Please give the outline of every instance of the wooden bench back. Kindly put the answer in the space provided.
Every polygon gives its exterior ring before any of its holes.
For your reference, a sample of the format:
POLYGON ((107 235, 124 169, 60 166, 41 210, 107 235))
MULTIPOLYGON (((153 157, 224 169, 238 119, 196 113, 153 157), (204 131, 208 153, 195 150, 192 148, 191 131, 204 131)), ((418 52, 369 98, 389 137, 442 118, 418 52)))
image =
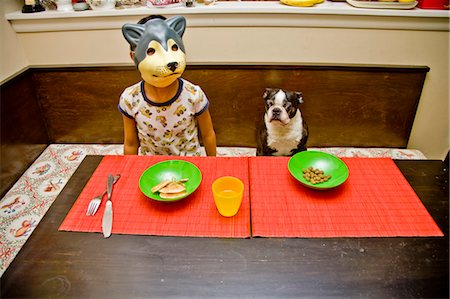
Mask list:
MULTIPOLYGON (((261 121, 264 113, 262 95, 266 87, 289 89, 303 92, 304 102, 301 108, 310 131, 308 146, 320 147, 331 146, 392 147, 404 148, 407 144, 428 67, 315 66, 241 66, 235 65, 213 66, 189 66, 182 77, 201 86, 206 93, 211 103, 210 107, 219 146, 256 146, 256 128, 261 121)), ((41 69, 33 73, 33 80, 47 126, 50 139, 56 143, 122 143, 123 137, 121 117, 117 110, 119 96, 124 88, 140 80, 138 72, 133 67, 112 68, 41 69)))

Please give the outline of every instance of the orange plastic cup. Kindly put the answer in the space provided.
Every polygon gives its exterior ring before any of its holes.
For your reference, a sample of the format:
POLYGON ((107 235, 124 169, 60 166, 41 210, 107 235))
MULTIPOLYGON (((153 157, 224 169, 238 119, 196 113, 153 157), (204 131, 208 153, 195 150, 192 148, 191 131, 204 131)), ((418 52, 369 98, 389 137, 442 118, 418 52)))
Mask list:
POLYGON ((212 186, 212 190, 215 203, 218 210, 221 215, 225 217, 231 217, 237 214, 241 204, 243 195, 244 187, 243 182, 239 179, 235 177, 229 176, 225 176, 217 179, 213 182, 212 186))

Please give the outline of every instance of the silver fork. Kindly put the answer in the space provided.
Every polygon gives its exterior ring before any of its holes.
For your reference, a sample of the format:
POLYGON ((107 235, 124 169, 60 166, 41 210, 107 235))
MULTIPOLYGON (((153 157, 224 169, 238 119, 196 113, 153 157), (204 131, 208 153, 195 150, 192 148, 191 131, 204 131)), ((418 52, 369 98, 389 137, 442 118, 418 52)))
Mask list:
MULTIPOLYGON (((103 193, 93 198, 90 202, 87 209, 86 215, 89 216, 94 216, 98 209, 101 203, 103 196, 107 193, 106 189, 103 193)), ((120 178, 120 174, 118 174, 114 176, 114 179, 113 184, 115 184, 118 180, 120 178)))

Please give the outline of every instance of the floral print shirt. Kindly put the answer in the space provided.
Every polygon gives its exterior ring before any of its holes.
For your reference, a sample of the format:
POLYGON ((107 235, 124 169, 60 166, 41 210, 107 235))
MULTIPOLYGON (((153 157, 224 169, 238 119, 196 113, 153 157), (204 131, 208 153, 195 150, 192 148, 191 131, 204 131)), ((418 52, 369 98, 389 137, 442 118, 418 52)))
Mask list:
POLYGON ((164 103, 158 103, 154 102, 146 96, 144 88, 144 80, 125 89, 121 95, 118 107, 119 111, 126 116, 135 120, 140 144, 138 152, 141 155, 167 155, 190 156, 200 156, 201 154, 196 117, 205 111, 209 107, 209 102, 203 90, 198 86, 193 84, 186 80, 179 78, 179 87, 175 97, 164 103))

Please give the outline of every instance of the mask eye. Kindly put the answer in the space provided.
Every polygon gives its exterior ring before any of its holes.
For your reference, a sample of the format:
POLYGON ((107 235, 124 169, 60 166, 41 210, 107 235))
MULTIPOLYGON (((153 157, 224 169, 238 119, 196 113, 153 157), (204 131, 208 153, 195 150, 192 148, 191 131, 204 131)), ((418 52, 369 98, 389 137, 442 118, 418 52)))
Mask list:
POLYGON ((155 53, 155 49, 153 48, 149 48, 147 51, 147 55, 150 56, 154 54, 155 53))
POLYGON ((178 51, 179 47, 175 44, 174 45, 173 44, 171 48, 172 50, 173 51, 178 51))

